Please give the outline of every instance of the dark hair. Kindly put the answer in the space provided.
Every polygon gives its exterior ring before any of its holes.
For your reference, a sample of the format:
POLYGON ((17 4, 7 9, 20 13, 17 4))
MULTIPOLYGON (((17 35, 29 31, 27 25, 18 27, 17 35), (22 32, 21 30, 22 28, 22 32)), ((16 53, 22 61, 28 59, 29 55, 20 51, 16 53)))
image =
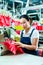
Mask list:
POLYGON ((21 18, 25 18, 28 22, 30 19, 30 25, 32 22, 32 18, 29 16, 25 14, 25 15, 20 16, 20 20, 21 18))
POLYGON ((27 16, 29 15, 23 15, 21 16, 19 17, 21 18, 25 18, 28 22, 30 18, 30 17, 27 16))

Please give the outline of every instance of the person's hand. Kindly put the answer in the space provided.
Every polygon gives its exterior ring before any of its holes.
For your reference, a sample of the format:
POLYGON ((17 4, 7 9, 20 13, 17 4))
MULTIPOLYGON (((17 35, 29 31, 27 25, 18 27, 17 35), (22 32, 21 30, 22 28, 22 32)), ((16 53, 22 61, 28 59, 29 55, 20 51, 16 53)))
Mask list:
POLYGON ((24 47, 24 44, 20 42, 15 42, 15 46, 16 45, 19 47, 24 47))

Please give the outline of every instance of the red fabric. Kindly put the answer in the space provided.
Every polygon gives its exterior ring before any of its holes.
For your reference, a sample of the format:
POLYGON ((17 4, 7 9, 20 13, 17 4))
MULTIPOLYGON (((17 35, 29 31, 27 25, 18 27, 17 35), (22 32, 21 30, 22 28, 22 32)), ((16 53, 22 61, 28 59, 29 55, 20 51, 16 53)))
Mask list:
POLYGON ((6 26, 10 26, 10 17, 8 16, 2 16, 3 22, 4 22, 3 25, 6 26))
POLYGON ((0 15, 0 26, 10 26, 10 18, 11 17, 7 16, 0 15))
POLYGON ((16 30, 16 33, 20 35, 20 30, 16 30))
POLYGON ((36 29, 39 30, 43 30, 43 26, 38 25, 37 27, 36 25, 36 29))
MULTIPOLYGON (((0 15, 0 26, 10 26, 11 20, 10 16, 0 15)), ((12 19, 12 23, 15 23, 13 24, 17 26, 21 24, 20 23, 19 21, 14 21, 16 20, 12 19)))
POLYGON ((43 50, 42 49, 38 49, 38 55, 42 57, 43 55, 43 50))
POLYGON ((13 41, 9 39, 8 39, 4 42, 3 43, 7 48, 8 50, 15 54, 19 53, 21 53, 19 54, 24 53, 22 49, 23 48, 21 48, 16 45, 15 46, 15 41, 13 41))
POLYGON ((1 14, 0 16, 0 26, 3 26, 3 22, 4 24, 1 14))

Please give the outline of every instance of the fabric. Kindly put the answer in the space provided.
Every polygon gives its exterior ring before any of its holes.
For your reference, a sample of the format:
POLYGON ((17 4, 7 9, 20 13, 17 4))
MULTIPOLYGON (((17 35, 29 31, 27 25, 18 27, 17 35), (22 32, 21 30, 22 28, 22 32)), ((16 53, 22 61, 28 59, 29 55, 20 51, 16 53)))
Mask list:
POLYGON ((38 48, 40 49, 36 50, 38 51, 38 56, 39 56, 43 57, 43 49, 38 48))
POLYGON ((10 18, 11 17, 7 16, 0 15, 0 26, 10 26, 10 18))
POLYGON ((13 53, 14 55, 18 53, 19 54, 23 54, 24 53, 22 49, 23 48, 21 48, 16 45, 15 46, 15 41, 9 39, 5 39, 7 40, 1 44, 4 44, 5 45, 7 49, 13 53))

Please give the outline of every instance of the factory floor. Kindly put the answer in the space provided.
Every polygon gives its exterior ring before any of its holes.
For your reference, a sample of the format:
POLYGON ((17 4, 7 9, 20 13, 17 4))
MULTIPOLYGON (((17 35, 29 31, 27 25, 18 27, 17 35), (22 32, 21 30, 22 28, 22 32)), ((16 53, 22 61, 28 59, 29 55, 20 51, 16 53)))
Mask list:
POLYGON ((9 55, 0 56, 0 65, 13 65, 11 64, 16 65, 43 65, 43 57, 36 56, 28 54, 19 54, 21 55, 17 54, 19 55, 7 54, 9 55))

